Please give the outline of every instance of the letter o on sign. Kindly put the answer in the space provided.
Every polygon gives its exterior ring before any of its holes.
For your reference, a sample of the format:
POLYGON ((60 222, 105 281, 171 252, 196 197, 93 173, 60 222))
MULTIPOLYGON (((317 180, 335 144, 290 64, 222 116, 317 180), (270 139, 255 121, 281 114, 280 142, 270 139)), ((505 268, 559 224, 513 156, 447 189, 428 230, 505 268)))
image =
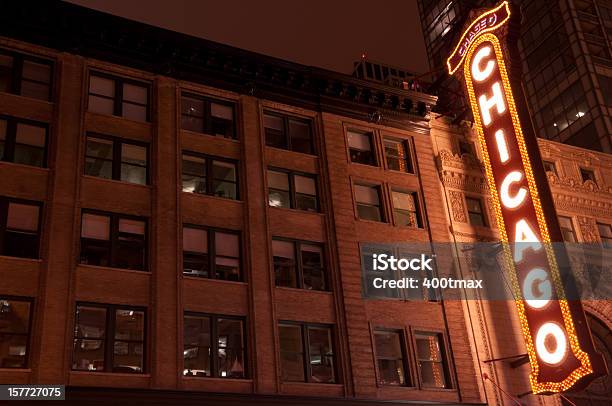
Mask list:
POLYGON ((540 327, 537 333, 535 343, 537 355, 543 362, 554 365, 559 364, 565 357, 567 350, 567 340, 564 331, 556 324, 551 322, 547 322, 540 327), (554 340, 555 348, 551 349, 547 346, 547 340, 554 340))

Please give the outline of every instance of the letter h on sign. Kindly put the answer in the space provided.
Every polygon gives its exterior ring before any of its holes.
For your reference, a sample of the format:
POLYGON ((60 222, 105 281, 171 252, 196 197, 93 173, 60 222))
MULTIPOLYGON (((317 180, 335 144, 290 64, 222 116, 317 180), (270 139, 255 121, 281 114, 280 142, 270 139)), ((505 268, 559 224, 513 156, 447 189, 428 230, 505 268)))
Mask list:
MULTIPOLYGON (((531 366, 530 382, 534 394, 561 392, 586 386, 594 378, 606 372, 605 364, 600 354, 595 351, 581 303, 577 300, 568 300, 557 263, 564 251, 553 250, 551 242, 562 242, 560 230, 534 133, 531 126, 520 126, 531 123, 525 106, 515 104, 509 75, 506 66, 506 60, 513 50, 517 21, 511 17, 511 8, 505 0, 498 6, 475 17, 465 31, 447 62, 449 71, 463 77, 472 110, 502 242, 507 266, 513 270, 512 283, 518 312, 531 366), (474 26, 485 18, 496 22, 474 34, 474 26)), ((520 86, 513 86, 518 95, 522 96, 520 86)))

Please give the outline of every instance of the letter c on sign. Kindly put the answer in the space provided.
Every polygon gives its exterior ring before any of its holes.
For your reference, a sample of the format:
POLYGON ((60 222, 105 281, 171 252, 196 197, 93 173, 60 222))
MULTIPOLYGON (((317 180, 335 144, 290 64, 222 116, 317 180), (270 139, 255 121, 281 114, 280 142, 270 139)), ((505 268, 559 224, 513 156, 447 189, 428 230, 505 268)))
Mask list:
POLYGON ((476 54, 473 59, 471 68, 472 76, 476 82, 481 82, 487 79, 493 71, 495 64, 494 60, 490 59, 487 61, 485 69, 483 70, 480 69, 480 64, 483 58, 488 57, 491 53, 491 46, 485 46, 479 50, 476 54))
POLYGON ((500 190, 500 194, 501 200, 504 206, 511 209, 518 207, 524 201, 527 194, 527 190, 523 187, 520 188, 518 192, 515 196, 510 196, 509 189, 512 183, 520 182, 523 176, 521 172, 517 171, 512 171, 505 177, 501 185, 500 190))
POLYGON ((536 335, 535 345, 537 354, 543 362, 554 365, 559 364, 564 359, 567 349, 567 340, 564 331, 556 324, 551 322, 547 322, 540 327, 536 335), (546 341, 550 335, 554 341, 555 347, 552 349, 547 348, 546 341))

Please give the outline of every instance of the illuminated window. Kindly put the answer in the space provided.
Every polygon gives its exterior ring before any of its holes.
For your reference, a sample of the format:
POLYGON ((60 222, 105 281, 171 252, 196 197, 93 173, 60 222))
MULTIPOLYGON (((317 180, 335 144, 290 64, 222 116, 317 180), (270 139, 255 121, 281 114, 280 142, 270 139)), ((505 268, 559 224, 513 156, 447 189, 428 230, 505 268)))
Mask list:
POLYGON ((384 138, 385 155, 388 169, 404 172, 414 173, 409 151, 409 146, 408 141, 396 140, 388 138, 384 138))
POLYGON ((28 364, 31 321, 32 303, 31 299, 15 298, 0 296, 0 368, 26 368, 28 364))
POLYGON ((272 245, 273 261, 276 285, 279 286, 312 290, 326 290, 326 285, 323 254, 323 247, 319 244, 302 241, 297 241, 282 239, 272 239, 272 245))
POLYGON ((280 350, 281 380, 287 382, 335 383, 335 358, 332 339, 332 330, 331 326, 288 322, 280 322, 278 328, 280 350))
POLYGON ((145 309, 124 306, 78 303, 76 309, 76 315, 73 344, 72 369, 94 372, 143 373, 145 369, 145 309))
POLYGON ((4 50, 0 50, 0 91, 24 96, 47 101, 51 99, 52 62, 47 60, 42 59, 4 50))
POLYGON ((8 117, 0 117, 0 160, 10 162, 31 166, 46 167, 47 141, 48 128, 46 124, 40 123, 8 117))
POLYGON ((120 139, 95 135, 97 136, 87 136, 86 143, 85 174, 102 178, 118 180, 130 183, 140 184, 144 185, 148 183, 148 147, 144 144, 132 142, 126 142, 120 139))
POLYGON ((612 226, 609 224, 597 223, 598 230, 601 241, 603 246, 607 248, 612 248, 612 226))
POLYGON ((100 73, 91 73, 89 80, 88 111, 109 115, 113 115, 123 117, 131 120, 144 122, 149 121, 149 85, 144 83, 111 76, 100 73))
POLYGON ((40 222, 40 217, 42 205, 38 203, 19 200, 11 200, 4 198, 0 198, 0 243, 1 255, 25 258, 39 258, 40 222))
POLYGON ((210 157, 200 154, 184 151, 182 155, 182 192, 203 194, 235 200, 239 199, 238 190, 237 165, 235 161, 228 160, 223 158, 210 157))
POLYGON ((195 95, 183 93, 181 97, 181 128, 199 133, 203 133, 225 138, 236 138, 234 107, 233 103, 208 99, 195 95))
POLYGON ((311 175, 299 174, 277 169, 268 169, 267 173, 268 191, 268 200, 269 206, 274 207, 294 208, 295 209, 314 212, 318 211, 318 200, 317 193, 316 178, 311 175))
POLYGON ((354 185, 355 191, 355 197, 358 217, 361 219, 377 221, 381 222, 385 220, 383 214, 380 196, 380 187, 376 186, 357 184, 354 185))
POLYGON ((588 169, 582 168, 580 168, 580 170, 581 178, 583 182, 590 181, 596 183, 596 180, 594 171, 588 169))
POLYGON ((241 379, 246 377, 245 330, 245 323, 243 318, 230 316, 212 315, 186 312, 184 316, 183 355, 183 375, 185 376, 241 379))
POLYGON ((416 357, 417 361, 419 376, 422 387, 437 388, 451 388, 451 383, 449 377, 449 371, 447 363, 442 334, 438 333, 424 332, 415 332, 416 357))
POLYGON ((466 197, 466 203, 469 221, 470 224, 477 226, 487 226, 483 207, 482 200, 478 198, 466 197))
POLYGON ((81 231, 81 241, 80 262, 84 264, 147 271, 147 223, 145 219, 139 217, 120 215, 112 213, 84 210, 82 214, 81 231))
POLYGON ((187 225, 183 226, 183 275, 234 281, 241 281, 241 260, 240 237, 238 233, 232 231, 209 229, 202 227, 187 225))
POLYGON ((264 112, 264 122, 266 145, 269 146, 309 154, 314 154, 313 138, 311 124, 312 121, 269 112, 264 112))
POLYGON ((378 382, 382 385, 410 386, 410 382, 405 353, 405 344, 402 331, 378 329, 374 331, 375 351, 378 370, 378 382))
POLYGON ((418 195, 414 192, 406 192, 394 190, 392 192, 392 198, 394 214, 396 225, 421 228, 423 227, 418 205, 418 195))
POLYGON ((563 238, 565 242, 573 243, 577 242, 575 233, 571 217, 560 216, 558 217, 560 225, 563 238))
POLYGON ((543 164, 545 172, 550 172, 558 176, 555 163, 551 161, 543 161, 543 164))
POLYGON ((351 162, 374 166, 377 166, 375 155, 375 151, 373 147, 373 133, 362 133, 351 130, 348 130, 347 133, 350 158, 351 162))

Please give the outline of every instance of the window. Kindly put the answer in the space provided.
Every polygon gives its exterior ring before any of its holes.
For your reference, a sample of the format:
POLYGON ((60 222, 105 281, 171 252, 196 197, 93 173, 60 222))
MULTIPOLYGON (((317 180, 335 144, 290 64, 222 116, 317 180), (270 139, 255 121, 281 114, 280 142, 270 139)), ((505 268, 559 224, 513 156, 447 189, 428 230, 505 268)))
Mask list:
POLYGON ((564 241, 571 243, 577 242, 576 237, 571 218, 563 216, 558 217, 563 239, 564 241))
POLYGON ((274 169, 268 169, 267 173, 269 206, 274 207, 282 207, 314 212, 318 211, 318 203, 316 181, 314 176, 288 172, 274 169))
POLYGON ((184 320, 184 355, 183 376, 231 378, 238 379, 246 377, 245 364, 246 360, 245 347, 245 328, 243 319, 229 316, 220 316, 191 313, 185 313, 184 320))
POLYGON ((543 161, 543 164, 545 172, 550 172, 558 176, 555 163, 551 161, 543 161))
POLYGON ((386 138, 384 139, 385 155, 388 169, 410 173, 414 173, 412 162, 409 151, 409 146, 408 141, 404 140, 404 141, 386 138))
POLYGON ((323 249, 320 244, 298 241, 293 241, 278 239, 273 239, 272 244, 273 260, 275 276, 276 286, 279 286, 312 290, 326 290, 324 267, 323 249))
POLYGON ((384 221, 380 199, 380 189, 378 186, 374 186, 355 184, 355 196, 358 218, 368 220, 379 221, 384 221))
POLYGON ((406 358, 404 352, 404 343, 402 331, 395 331, 378 329, 374 331, 375 351, 378 370, 378 380, 381 385, 387 385, 410 386, 406 365, 406 358))
POLYGON ((181 97, 181 128, 199 133, 203 133, 225 138, 236 138, 234 104, 226 102, 206 99, 195 95, 183 93, 181 97))
POLYGON ((148 149, 146 145, 131 142, 127 142, 114 138, 95 136, 87 136, 86 143, 85 174, 102 178, 118 180, 130 183, 140 184, 144 185, 148 183, 148 149))
POLYGON ((459 149, 460 155, 466 155, 474 157, 474 148, 473 143, 461 140, 459 142, 459 149))
POLYGON ((90 111, 102 114, 120 116, 132 120, 144 122, 149 121, 149 85, 143 83, 96 73, 90 75, 89 87, 88 110, 90 111))
POLYGON ((609 224, 597 223, 598 230, 601 241, 603 246, 607 248, 612 248, 612 225, 609 224))
POLYGON ((144 309, 112 305, 86 304, 77 304, 73 346, 72 369, 96 372, 143 373, 145 369, 145 326, 146 322, 144 309))
POLYGON ((6 117, 0 117, 0 160, 10 162, 27 165, 41 167, 46 167, 46 152, 48 128, 46 124, 6 117))
POLYGON ((466 202, 469 220, 469 224, 477 226, 483 226, 483 227, 487 225, 485 218, 482 202, 479 198, 466 197, 466 202))
POLYGON ((147 244, 147 223, 145 219, 131 216, 126 216, 115 214, 90 211, 84 210, 82 214, 81 233, 81 245, 80 262, 83 264, 137 270, 147 270, 146 248, 147 244))
POLYGON ((51 99, 52 62, 50 61, 4 50, 0 50, 0 91, 24 96, 47 101, 51 99))
POLYGON ((5 297, 0 296, 0 368, 26 368, 28 363, 32 304, 31 300, 5 297))
POLYGON ((226 231, 207 229, 201 227, 184 225, 183 230, 183 274, 186 276, 192 276, 225 280, 240 281, 241 277, 240 239, 238 233, 226 231))
POLYGON ((202 194, 215 196, 235 200, 239 199, 238 190, 237 165, 235 162, 219 158, 214 158, 183 151, 182 160, 182 188, 183 192, 202 194))
POLYGON ((34 259, 39 258, 40 220, 41 204, 33 202, 0 198, 0 243, 1 255, 34 259))
POLYGON ((311 122, 307 120, 286 116, 268 112, 264 112, 264 123, 266 142, 267 146, 275 147, 308 154, 314 154, 313 137, 312 135, 311 122))
POLYGON ((595 176, 594 171, 588 169, 580 168, 580 170, 581 178, 583 182, 590 181, 596 183, 596 179, 595 176))
POLYGON ((347 133, 350 158, 351 162, 374 166, 377 166, 372 140, 373 133, 362 133, 351 130, 348 130, 347 133))
POLYGON ((394 190, 392 192, 393 205, 395 220, 397 225, 402 226, 422 228, 423 226, 418 205, 418 196, 416 192, 406 192, 394 190))
POLYGON ((451 384, 445 354, 442 334, 426 332, 415 332, 415 339, 418 370, 421 384, 423 387, 444 388, 450 388, 451 384))
POLYGON ((294 323, 290 322, 280 322, 279 327, 279 335, 281 366, 281 380, 287 382, 302 382, 335 383, 335 364, 332 340, 332 330, 330 326, 294 323))

